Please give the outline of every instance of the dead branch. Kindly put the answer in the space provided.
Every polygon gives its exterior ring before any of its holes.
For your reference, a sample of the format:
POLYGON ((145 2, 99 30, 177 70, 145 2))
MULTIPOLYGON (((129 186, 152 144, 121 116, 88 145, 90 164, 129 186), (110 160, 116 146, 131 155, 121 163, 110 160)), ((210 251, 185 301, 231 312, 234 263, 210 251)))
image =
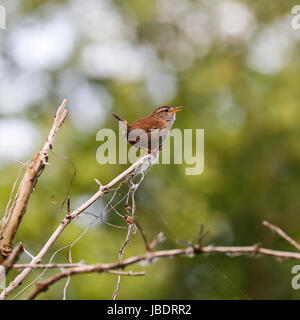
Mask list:
POLYGON ((149 248, 151 252, 156 246, 159 242, 163 241, 164 237, 164 236, 163 232, 161 232, 153 239, 154 240, 150 243, 149 248))
MULTIPOLYGON (((300 253, 281 251, 262 248, 256 245, 248 246, 215 246, 211 245, 202 247, 197 244, 186 248, 174 249, 149 252, 123 260, 107 264, 100 263, 92 265, 83 265, 78 267, 74 267, 54 275, 50 277, 42 282, 37 284, 36 288, 30 293, 26 299, 34 299, 39 294, 47 290, 52 285, 61 279, 74 275, 95 272, 99 273, 108 272, 118 269, 117 273, 120 276, 125 274, 120 272, 120 269, 142 262, 152 262, 156 261, 160 258, 165 258, 179 256, 193 257, 194 255, 218 253, 228 254, 232 257, 237 257, 243 254, 247 254, 251 257, 255 256, 255 255, 270 256, 281 259, 291 259, 300 260, 300 253)), ((22 265, 17 265, 14 267, 29 267, 33 268, 38 266, 22 265)), ((59 265, 50 265, 51 268, 59 267, 59 265)), ((48 265, 43 266, 48 268, 48 265)))
MULTIPOLYGON (((70 223, 73 219, 77 217, 89 207, 97 200, 105 194, 116 184, 134 172, 148 161, 153 156, 150 154, 146 154, 138 160, 127 169, 115 178, 105 186, 100 186, 99 190, 88 200, 78 208, 64 218, 57 228, 40 251, 32 260, 30 264, 34 265, 40 263, 45 254, 47 253, 53 244, 58 238, 64 230, 70 223)), ((0 300, 4 300, 10 293, 16 289, 31 272, 32 268, 28 267, 21 272, 9 285, 5 290, 3 290, 0 296, 0 300)))
POLYGON ((53 263, 49 263, 51 264, 38 264, 34 265, 30 264, 14 264, 12 267, 12 269, 17 269, 15 270, 28 268, 35 269, 48 269, 63 268, 61 269, 67 268, 71 268, 83 266, 85 265, 82 263, 63 263, 59 264, 53 263))
POLYGON ((273 231, 275 232, 284 239, 297 249, 299 252, 300 250, 300 244, 298 243, 284 232, 283 230, 267 221, 263 221, 263 225, 267 226, 269 228, 273 231))
POLYGON ((151 249, 146 235, 141 225, 136 221, 135 222, 138 228, 139 232, 140 232, 145 245, 146 252, 152 251, 151 250, 151 249))
MULTIPOLYGON (((59 108, 58 108, 52 128, 48 137, 42 149, 36 153, 28 165, 25 173, 10 209, 8 209, 0 223, 0 264, 2 264, 12 252, 12 243, 18 230, 20 224, 25 213, 28 202, 40 175, 41 175, 45 167, 48 163, 48 154, 51 149, 58 131, 67 116, 67 111, 65 107, 68 100, 64 100, 59 108)), ((10 200, 8 204, 9 206, 10 200)))
POLYGON ((5 269, 6 273, 6 275, 13 266, 15 263, 17 261, 24 250, 24 246, 23 243, 19 242, 13 249, 9 257, 4 261, 3 265, 5 269))
POLYGON ((93 265, 95 266, 86 266, 86 268, 76 269, 70 269, 64 272, 59 273, 52 276, 42 282, 37 284, 36 288, 26 297, 26 300, 32 300, 36 298, 39 294, 48 290, 49 286, 62 279, 62 278, 69 277, 76 274, 90 273, 94 272, 101 273, 105 272, 106 273, 117 274, 118 276, 122 275, 123 276, 130 276, 134 277, 143 276, 145 275, 145 272, 131 272, 133 271, 126 272, 111 270, 101 270, 98 265, 93 265))
MULTIPOLYGON (((259 255, 271 256, 280 260, 287 259, 300 260, 300 252, 281 251, 263 248, 256 244, 249 246, 202 246, 202 241, 207 234, 201 226, 198 239, 194 245, 191 241, 180 241, 187 246, 184 248, 154 251, 155 246, 163 239, 163 233, 159 233, 150 244, 144 231, 134 218, 136 209, 134 196, 137 189, 144 177, 145 168, 149 167, 154 155, 149 154, 145 155, 106 185, 102 185, 96 178, 99 189, 92 197, 75 210, 70 209, 70 199, 67 195, 67 212, 64 218, 36 256, 29 255, 32 261, 27 264, 14 264, 23 250, 27 253, 22 244, 18 244, 12 251, 12 243, 24 214, 31 194, 40 176, 48 162, 48 154, 51 149, 55 138, 59 129, 67 116, 66 99, 58 109, 52 128, 45 144, 41 151, 37 152, 29 164, 26 168, 25 174, 10 208, 9 206, 12 200, 14 191, 18 183, 17 179, 12 190, 5 214, 0 223, 0 261, 7 271, 12 268, 24 270, 0 293, 0 300, 3 300, 21 284, 34 269, 44 269, 43 273, 21 292, 25 291, 31 284, 35 283, 48 269, 60 268, 62 271, 37 284, 35 289, 28 295, 27 299, 33 299, 46 290, 52 285, 63 278, 67 278, 67 282, 64 288, 64 300, 66 296, 66 290, 72 275, 91 273, 109 273, 118 275, 118 282, 112 299, 115 299, 120 288, 121 276, 144 276, 145 272, 122 271, 123 268, 142 262, 154 262, 161 258, 180 256, 191 257, 202 254, 223 253, 234 257, 246 254, 251 257, 259 255), (40 264, 42 259, 68 225, 96 201, 110 191, 116 191, 104 209, 112 210, 127 223, 127 234, 119 252, 119 258, 117 262, 104 264, 100 263, 90 265, 72 262, 71 249, 74 243, 84 235, 88 230, 84 231, 81 236, 70 245, 60 249, 56 252, 69 247, 69 263, 61 264, 51 263, 56 253, 52 257, 48 264, 40 264), (125 249, 137 224, 145 244, 146 253, 123 260, 125 249), (130 191, 119 201, 112 206, 112 202, 121 186, 128 183, 130 191), (121 215, 115 207, 126 198, 125 209, 129 215, 121 215), (133 178, 139 173, 143 176, 137 184, 133 183, 133 178), (131 196, 131 207, 128 205, 131 196), (113 187, 118 184, 114 190, 113 187)), ((282 230, 268 222, 264 221, 263 224, 274 231, 300 251, 300 245, 282 230)), ((102 211, 100 216, 94 218, 102 220, 102 211)), ((125 227, 115 226, 119 228, 125 227)))
MULTIPOLYGON (((129 225, 128 228, 128 230, 126 238, 119 252, 119 262, 122 262, 122 260, 125 248, 128 243, 129 243, 130 239, 132 225, 129 225)), ((121 279, 121 275, 119 273, 117 285, 115 290, 112 296, 112 299, 115 300, 118 292, 120 288, 121 279)), ((120 272, 121 272, 120 268, 119 271, 120 272)))
MULTIPOLYGON (((126 238, 119 252, 119 262, 121 262, 122 261, 125 248, 130 241, 132 230, 136 230, 135 219, 135 213, 136 207, 134 195, 139 185, 143 179, 143 176, 142 178, 137 185, 134 184, 132 178, 129 181, 129 188, 128 197, 126 202, 126 206, 127 210, 130 210, 129 208, 128 201, 130 195, 131 195, 131 216, 126 216, 126 220, 128 224, 128 230, 126 238)), ((113 300, 116 300, 117 294, 120 288, 121 282, 121 276, 120 271, 121 273, 121 268, 119 268, 119 272, 117 285, 112 297, 113 300)))

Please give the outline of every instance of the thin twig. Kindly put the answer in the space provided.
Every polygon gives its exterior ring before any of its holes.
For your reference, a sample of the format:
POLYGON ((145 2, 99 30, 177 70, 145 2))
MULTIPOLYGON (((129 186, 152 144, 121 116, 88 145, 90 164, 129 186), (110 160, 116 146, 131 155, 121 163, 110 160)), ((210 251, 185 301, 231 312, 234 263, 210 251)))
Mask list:
MULTIPOLYGON (((41 274, 40 274, 33 280, 21 290, 11 299, 15 299, 16 298, 30 287, 40 279, 48 270, 47 265, 44 270, 43 270, 41 274)), ((64 246, 64 247, 58 249, 54 252, 50 258, 49 263, 48 261, 49 266, 52 262, 54 258, 58 253, 67 248, 68 248, 68 246, 64 246)), ((28 266, 29 267, 31 264, 28 265, 28 266)))
MULTIPOLYGON (((148 154, 139 159, 127 169, 102 188, 96 192, 93 196, 84 203, 70 214, 70 216, 64 218, 57 228, 37 255, 32 259, 31 264, 38 264, 64 230, 70 223, 73 219, 77 217, 89 207, 96 201, 100 198, 111 188, 116 184, 121 181, 138 168, 144 164, 144 162, 151 156, 148 154)), ((24 279, 31 273, 32 269, 28 267, 21 272, 9 285, 6 289, 4 289, 0 295, 0 300, 4 300, 11 292, 15 290, 24 279)))
POLYGON ((34 265, 28 264, 15 264, 11 267, 14 269, 24 269, 30 267, 28 268, 37 269, 43 269, 48 268, 46 269, 63 268, 71 268, 83 266, 85 264, 79 263, 63 263, 59 264, 51 263, 49 264, 38 264, 34 265))
POLYGON ((41 174, 48 163, 48 155, 53 146, 54 140, 62 124, 67 116, 66 104, 68 100, 64 100, 57 111, 54 122, 48 137, 42 149, 36 153, 27 166, 24 176, 20 184, 12 205, 10 209, 6 213, 3 221, 0 227, 0 232, 1 236, 0 241, 0 265, 9 256, 12 250, 12 244, 24 215, 31 195, 41 174))
POLYGON ((163 232, 160 232, 153 240, 150 244, 149 247, 151 252, 152 250, 153 252, 153 250, 159 242, 160 242, 164 239, 164 235, 163 232))
MULTIPOLYGON (((119 252, 119 262, 122 262, 123 254, 124 254, 124 250, 126 246, 129 242, 130 241, 130 237, 132 225, 128 225, 128 230, 126 238, 119 252)), ((118 277, 117 286, 113 294, 112 299, 115 300, 118 292, 120 288, 121 276, 120 271, 121 273, 121 269, 120 267, 118 277)))
POLYGON ((104 272, 112 274, 128 276, 132 276, 135 277, 139 276, 143 276, 147 273, 145 271, 139 272, 134 272, 130 271, 128 272, 112 270, 107 270, 109 271, 104 271, 104 272))
POLYGON ((277 233, 280 236, 287 241, 299 251, 300 251, 300 244, 298 243, 284 232, 283 230, 269 222, 265 221, 263 221, 263 225, 264 225, 269 228, 273 231, 277 233))
POLYGON ((12 197, 14 193, 16 187, 19 181, 21 174, 23 170, 29 162, 28 160, 27 162, 22 164, 22 166, 19 171, 16 179, 13 185, 10 195, 9 200, 7 204, 4 217, 1 219, 0 224, 0 230, 4 230, 3 229, 9 219, 9 207, 12 200, 12 197))
POLYGON ((7 276, 7 274, 11 268, 13 268, 14 265, 16 261, 17 261, 24 250, 24 246, 22 242, 20 242, 13 248, 12 252, 8 258, 4 261, 3 265, 5 269, 7 276))
POLYGON ((184 256, 191 257, 191 253, 196 254, 194 255, 205 254, 220 253, 229 254, 233 257, 239 256, 242 254, 248 254, 251 258, 255 254, 270 256, 282 259, 291 259, 300 260, 300 253, 288 252, 273 250, 265 248, 257 247, 257 245, 236 247, 218 246, 212 246, 200 247, 196 246, 192 247, 177 249, 164 250, 153 252, 147 252, 143 254, 112 263, 106 264, 85 265, 80 267, 72 268, 54 275, 37 285, 33 292, 31 292, 27 299, 33 299, 40 293, 47 290, 49 286, 61 279, 69 276, 70 275, 81 274, 95 272, 100 273, 118 269, 119 273, 121 268, 123 268, 145 261, 157 261, 158 258, 165 258, 179 256, 184 256))
MULTIPOLYGON (((130 180, 130 185, 129 194, 131 194, 131 221, 134 222, 135 220, 135 212, 136 208, 134 196, 136 191, 139 184, 138 185, 134 185, 132 180, 133 178, 132 176, 130 180)), ((128 230, 126 238, 119 252, 119 262, 122 262, 124 251, 127 244, 129 243, 132 230, 136 226, 132 223, 128 223, 128 230)), ((120 288, 121 282, 121 274, 119 274, 118 277, 117 285, 112 297, 113 300, 116 300, 117 294, 120 288)), ((121 268, 119 268, 119 272, 121 272, 121 268)), ((128 204, 128 199, 127 202, 128 204)))
POLYGON ((151 247, 150 246, 146 235, 141 225, 136 221, 135 222, 136 224, 138 229, 140 232, 144 242, 145 246, 145 248, 147 252, 152 251, 151 247))

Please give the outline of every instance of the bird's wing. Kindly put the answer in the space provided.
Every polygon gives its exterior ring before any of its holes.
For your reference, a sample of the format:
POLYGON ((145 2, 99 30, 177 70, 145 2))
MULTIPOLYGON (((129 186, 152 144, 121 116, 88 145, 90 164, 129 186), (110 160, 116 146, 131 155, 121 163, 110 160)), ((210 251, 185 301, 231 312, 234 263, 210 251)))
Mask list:
POLYGON ((156 128, 152 128, 152 130, 150 130, 150 129, 146 131, 142 129, 131 129, 129 133, 128 134, 128 141, 136 147, 139 148, 148 150, 157 148, 162 142, 163 138, 161 137, 159 133, 160 131, 156 128))

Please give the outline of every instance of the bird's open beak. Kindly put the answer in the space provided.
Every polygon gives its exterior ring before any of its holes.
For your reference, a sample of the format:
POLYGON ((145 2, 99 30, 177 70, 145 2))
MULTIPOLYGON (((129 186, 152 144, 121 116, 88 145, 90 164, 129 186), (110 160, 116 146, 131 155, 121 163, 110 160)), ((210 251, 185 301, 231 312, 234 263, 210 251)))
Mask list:
POLYGON ((176 107, 175 109, 170 112, 173 114, 174 114, 174 113, 182 111, 182 107, 176 107))

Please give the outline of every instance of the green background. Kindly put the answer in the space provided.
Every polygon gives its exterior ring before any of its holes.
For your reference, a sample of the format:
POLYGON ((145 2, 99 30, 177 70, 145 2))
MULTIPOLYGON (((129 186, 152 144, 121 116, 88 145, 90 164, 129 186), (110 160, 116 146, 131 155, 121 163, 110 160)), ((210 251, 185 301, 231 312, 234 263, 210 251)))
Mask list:
MULTIPOLYGON (((16 76, 27 69, 38 77, 48 77, 43 85, 45 92, 41 97, 27 82, 30 97, 38 97, 20 110, 7 111, 5 99, 0 102, 0 121, 12 118, 25 119, 38 129, 38 136, 28 154, 14 157, 25 162, 41 146, 51 127, 56 108, 63 98, 67 98, 70 115, 58 135, 49 159, 51 165, 44 171, 32 196, 15 242, 22 240, 31 254, 37 253, 64 217, 60 204, 66 196, 74 170, 68 158, 76 168, 76 175, 70 189, 71 207, 76 207, 98 190, 94 178, 105 184, 124 170, 128 165, 99 165, 96 160, 96 151, 100 144, 96 140, 97 131, 103 127, 117 129, 117 122, 111 115, 112 110, 121 115, 130 122, 149 113, 159 105, 184 106, 184 111, 178 114, 174 128, 205 129, 205 168, 203 174, 196 176, 185 175, 185 165, 154 165, 136 193, 136 216, 150 239, 162 231, 167 239, 158 245, 157 250, 180 247, 176 239, 194 240, 201 222, 210 233, 204 244, 239 246, 259 243, 268 248, 291 251, 296 249, 261 224, 265 219, 280 227, 296 240, 300 241, 299 191, 300 187, 299 66, 300 30, 291 29, 291 9, 297 2, 284 0, 236 1, 252 17, 246 21, 237 19, 238 34, 226 29, 226 17, 218 15, 226 1, 179 1, 188 7, 181 10, 178 1, 144 1, 138 0, 116 1, 99 1, 99 7, 92 1, 0 1, 7 9, 7 29, 0 31, 0 56, 7 69, 6 75, 16 76), (13 33, 22 30, 29 30, 35 23, 40 26, 41 39, 48 40, 47 28, 43 29, 43 24, 55 21, 58 17, 68 25, 72 36, 54 50, 53 60, 42 66, 32 60, 22 62, 22 53, 16 56, 14 47, 18 38, 13 33), (126 41, 135 53, 131 59, 126 59, 127 51, 116 48, 111 58, 112 68, 108 71, 97 71, 94 65, 84 68, 82 61, 83 52, 90 45, 126 41), (103 112, 90 117, 90 103, 75 96, 81 82, 96 99, 104 99, 103 112), (59 64, 55 55, 67 49, 72 37, 72 47, 59 64), (101 29, 101 12, 105 12, 101 29), (239 30, 242 22, 249 24, 239 30), (141 55, 144 59, 142 64, 138 61, 141 55), (106 92, 97 97, 97 92, 106 92), (80 106, 73 110, 75 104, 80 106)), ((291 268, 297 261, 278 261, 271 257, 238 256, 233 258, 222 254, 208 256, 182 257, 171 259, 162 259, 152 264, 131 266, 128 270, 148 272, 144 277, 123 277, 118 299, 299 299, 300 292, 291 288, 291 268)), ((83 260, 88 264, 117 261, 119 249, 126 236, 126 231, 96 223, 73 247, 72 254, 74 263, 83 260)), ((73 276, 67 291, 67 299, 111 299, 117 280, 115 275, 90 274, 73 276)), ((0 207, 2 216, 20 166, 12 157, 0 163, 0 207)), ((45 264, 57 249, 70 244, 77 239, 91 220, 91 216, 84 214, 67 228, 44 259, 45 264)), ((140 233, 133 235, 125 253, 124 258, 145 252, 140 233)), ((64 280, 51 287, 47 292, 40 295, 38 299, 62 299, 64 280)), ((109 62, 96 54, 94 60, 99 68, 105 70, 109 62)), ((62 250, 53 261, 63 263, 67 261, 67 250, 62 250)), ((24 52, 24 60, 31 49, 24 40, 19 52, 24 52)), ((26 280, 24 286, 41 273, 35 270, 26 280)), ((99 202, 89 212, 99 213, 99 202)), ((24 254, 19 262, 29 262, 29 258, 24 254)), ((8 282, 18 273, 14 271, 9 274, 8 282)), ((37 52, 44 45, 37 40, 37 52)), ((111 222, 120 223, 119 219, 111 218, 111 222)), ((9 94, 22 96, 22 91, 9 94)), ((46 277, 56 272, 47 270, 46 277)), ((18 297, 24 298, 30 289, 18 297)), ((2 83, 7 80, 1 76, 2 83)), ((124 214, 124 208, 118 208, 124 214)))

